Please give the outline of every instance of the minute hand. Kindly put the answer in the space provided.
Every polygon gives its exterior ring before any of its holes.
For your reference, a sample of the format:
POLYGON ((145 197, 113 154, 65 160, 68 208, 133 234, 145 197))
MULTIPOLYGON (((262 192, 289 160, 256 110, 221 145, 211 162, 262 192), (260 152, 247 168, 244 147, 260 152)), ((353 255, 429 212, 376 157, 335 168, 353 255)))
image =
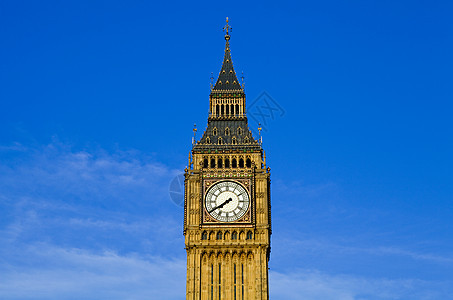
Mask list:
POLYGON ((217 206, 213 208, 209 211, 207 212, 211 213, 215 210, 219 208, 221 208, 228 203, 232 201, 232 198, 227 199, 225 202, 224 202, 217 206))

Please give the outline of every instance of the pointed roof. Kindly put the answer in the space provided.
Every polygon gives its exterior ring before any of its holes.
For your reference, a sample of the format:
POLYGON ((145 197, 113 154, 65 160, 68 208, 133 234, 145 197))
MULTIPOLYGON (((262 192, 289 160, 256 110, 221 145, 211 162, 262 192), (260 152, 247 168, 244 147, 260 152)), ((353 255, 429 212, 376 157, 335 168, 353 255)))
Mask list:
POLYGON ((225 47, 225 51, 223 63, 218 78, 214 87, 213 86, 213 91, 232 91, 243 90, 237 78, 236 74, 234 70, 231 56, 229 43, 230 37, 229 32, 231 28, 228 23, 228 18, 226 19, 227 24, 224 28, 226 33, 225 36, 226 43, 225 47))

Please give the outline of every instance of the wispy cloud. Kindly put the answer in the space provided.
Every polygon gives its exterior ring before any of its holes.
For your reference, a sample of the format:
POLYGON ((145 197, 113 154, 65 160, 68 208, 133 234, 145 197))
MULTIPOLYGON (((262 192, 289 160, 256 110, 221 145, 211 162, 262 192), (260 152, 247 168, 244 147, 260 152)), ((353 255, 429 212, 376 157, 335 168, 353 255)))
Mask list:
POLYGON ((285 182, 281 180, 275 180, 273 187, 278 193, 283 193, 287 195, 296 195, 302 199, 311 199, 323 196, 327 193, 330 195, 335 192, 338 187, 335 183, 331 182, 322 183, 314 184, 313 183, 309 184, 301 180, 294 180, 289 182, 285 182))
POLYGON ((22 151, 16 151, 15 155, 10 154, 5 158, 0 155, 0 205, 4 205, 8 210, 16 213, 21 210, 32 211, 77 211, 80 218, 81 213, 86 214, 86 218, 93 216, 99 217, 99 211, 119 214, 123 211, 132 211, 139 214, 148 209, 146 213, 173 208, 168 195, 168 187, 170 180, 178 173, 164 165, 139 152, 122 152, 108 153, 102 150, 92 151, 75 151, 68 146, 60 143, 54 143, 46 146, 31 148, 21 146, 22 151))
POLYGON ((453 257, 445 255, 438 255, 430 253, 424 253, 406 249, 396 246, 380 246, 372 247, 356 246, 349 244, 339 244, 332 241, 320 239, 308 239, 284 238, 278 243, 285 245, 285 249, 289 251, 297 251, 300 255, 316 253, 318 255, 342 256, 367 255, 378 257, 379 256, 406 257, 415 260, 424 261, 430 263, 439 264, 445 266, 449 265, 453 266, 453 257))
POLYGON ((398 247, 391 247, 385 246, 387 247, 379 247, 375 249, 362 249, 362 251, 372 253, 383 255, 389 255, 404 256, 409 257, 415 260, 419 260, 428 261, 441 264, 453 265, 453 257, 449 256, 445 256, 437 255, 429 253, 421 253, 413 251, 402 249, 398 247))
POLYGON ((371 278, 339 274, 332 274, 324 273, 314 270, 307 271, 298 271, 285 274, 273 271, 270 272, 271 289, 270 293, 272 299, 277 300, 303 299, 312 300, 346 300, 367 299, 371 300, 384 299, 402 299, 406 300, 415 299, 424 300, 451 299, 452 287, 453 281, 432 281, 412 279, 399 279, 371 278))
MULTIPOLYGON (((183 299, 185 294, 185 255, 183 247, 181 208, 172 203, 168 194, 169 182, 179 173, 137 151, 108 153, 102 150, 75 150, 67 145, 57 142, 41 147, 29 147, 17 144, 0 149, 0 207, 2 214, 0 221, 0 299, 183 299)), ((272 270, 270 274, 271 297, 275 300, 282 299, 447 299, 453 293, 450 281, 421 279, 416 276, 375 276, 356 268, 348 274, 342 272, 343 266, 366 256, 375 263, 381 260, 376 257, 406 258, 412 261, 447 266, 453 263, 451 257, 416 251, 396 245, 359 245, 350 240, 297 234, 302 231, 295 222, 282 223, 287 225, 274 235, 272 270), (342 260, 342 264, 335 269, 332 265, 342 260), (330 268, 322 267, 330 263, 330 268), (310 265, 310 259, 316 262, 310 265)), ((299 182, 289 185, 277 182, 276 189, 280 197, 301 195, 309 201, 299 207, 307 218, 315 211, 314 219, 324 218, 325 223, 334 216, 339 220, 349 217, 349 212, 334 205, 334 201, 318 201, 336 194, 338 187, 334 184, 305 185, 299 182), (334 207, 324 214, 324 205, 334 207), (316 203, 322 203, 316 210, 311 207, 316 203)), ((281 212, 284 208, 277 205, 276 213, 281 212)))
POLYGON ((137 151, 108 153, 102 150, 77 151, 62 143, 56 142, 49 145, 37 147, 28 147, 21 145, 0 148, 0 208, 2 212, 0 223, 0 299, 179 299, 185 292, 185 265, 180 208, 169 200, 168 185, 177 172, 137 151))
POLYGON ((180 299, 185 293, 185 260, 148 256, 143 256, 135 254, 121 255, 114 252, 107 252, 96 253, 85 249, 67 248, 60 248, 45 244, 32 244, 21 250, 21 255, 26 255, 29 263, 19 265, 15 262, 3 262, 0 286, 0 295, 2 299, 108 299, 180 299))
POLYGON ((0 152, 9 152, 26 151, 27 149, 25 146, 20 143, 16 142, 9 145, 0 145, 0 152))
POLYGON ((21 151, 17 151, 14 157, 9 150, 8 159, 2 159, 0 166, 1 191, 3 196, 32 196, 39 199, 40 196, 45 196, 45 201, 54 200, 63 195, 66 203, 68 199, 76 199, 80 202, 98 202, 106 199, 115 200, 123 199, 128 195, 128 202, 147 201, 157 201, 161 197, 165 195, 169 180, 175 172, 163 165, 154 161, 142 153, 134 152, 125 152, 107 153, 101 150, 93 151, 75 151, 68 146, 60 143, 54 143, 43 147, 33 148, 20 147, 21 151), (137 193, 141 193, 140 198, 136 200, 137 193), (148 195, 147 199, 142 197, 148 195))

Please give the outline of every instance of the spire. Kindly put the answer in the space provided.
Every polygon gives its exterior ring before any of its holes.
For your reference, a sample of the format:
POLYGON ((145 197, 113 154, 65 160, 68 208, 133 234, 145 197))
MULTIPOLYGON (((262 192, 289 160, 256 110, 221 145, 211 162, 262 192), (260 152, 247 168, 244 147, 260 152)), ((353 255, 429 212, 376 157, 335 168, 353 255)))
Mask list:
POLYGON ((226 41, 224 58, 221 70, 215 85, 213 88, 213 91, 227 91, 242 90, 241 84, 240 85, 233 67, 230 50, 229 39, 230 41, 230 32, 233 30, 229 24, 228 16, 226 19, 226 24, 223 29, 225 33, 225 39, 226 41))
POLYGON ((231 29, 227 19, 226 25, 224 27, 226 44, 225 49, 225 53, 221 70, 216 82, 214 86, 211 85, 211 92, 209 96, 209 114, 207 127, 199 141, 194 141, 193 150, 199 153, 214 153, 210 151, 229 150, 236 151, 236 153, 251 152, 261 152, 261 145, 253 136, 252 132, 249 128, 246 113, 246 96, 243 87, 238 80, 234 70, 230 52, 229 44, 231 29))

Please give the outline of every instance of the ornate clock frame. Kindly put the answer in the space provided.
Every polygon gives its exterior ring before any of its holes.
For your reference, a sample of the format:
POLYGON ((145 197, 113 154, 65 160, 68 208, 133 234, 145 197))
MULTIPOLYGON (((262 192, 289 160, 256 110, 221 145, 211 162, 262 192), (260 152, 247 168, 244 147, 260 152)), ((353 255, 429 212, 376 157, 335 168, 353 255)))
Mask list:
POLYGON ((211 178, 202 180, 201 185, 201 190, 200 207, 202 211, 201 215, 200 224, 200 228, 204 226, 212 226, 253 227, 255 205, 254 203, 256 198, 254 195, 254 186, 252 178, 211 178), (205 207, 204 202, 205 197, 207 192, 211 186, 217 183, 223 182, 225 181, 230 181, 238 183, 248 192, 249 196, 249 207, 246 213, 239 219, 235 221, 231 222, 225 222, 219 221, 210 216, 205 207))

